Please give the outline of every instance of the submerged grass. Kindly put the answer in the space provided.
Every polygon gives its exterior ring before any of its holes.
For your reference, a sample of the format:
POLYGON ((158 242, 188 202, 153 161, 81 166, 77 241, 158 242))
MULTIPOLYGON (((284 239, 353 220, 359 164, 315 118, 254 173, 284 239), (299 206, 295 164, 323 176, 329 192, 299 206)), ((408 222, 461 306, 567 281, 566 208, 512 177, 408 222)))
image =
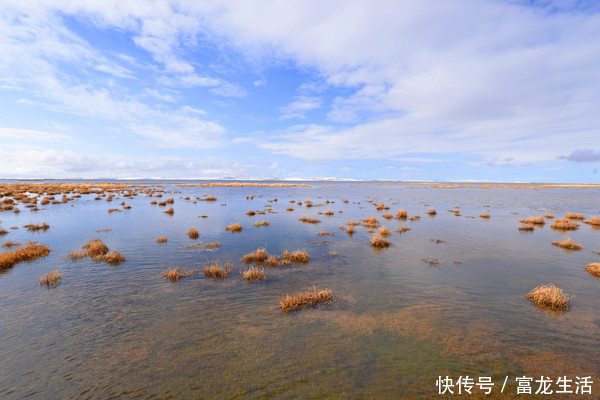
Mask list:
POLYGON ((242 227, 241 223, 234 223, 229 225, 224 229, 227 231, 233 232, 237 232, 237 233, 241 232, 243 228, 242 227))
POLYGON ((45 222, 44 222, 40 224, 35 224, 31 223, 27 225, 23 226, 29 231, 37 231, 41 230, 45 231, 49 229, 51 227, 45 222))
POLYGON ((316 224, 321 222, 320 220, 313 218, 303 217, 298 220, 305 223, 311 223, 316 224))
POLYGON ((575 297, 564 294, 562 289, 559 288, 552 284, 539 286, 530 291, 525 297, 538 307, 543 308, 549 308, 555 310, 568 311, 571 307, 571 300, 575 297))
POLYGON ((239 273, 243 276, 246 281, 258 281, 265 280, 266 278, 266 274, 262 268, 261 269, 254 267, 249 268, 251 269, 244 270, 239 273))
POLYGON ((586 266, 585 270, 589 273, 595 277, 600 278, 600 263, 591 263, 586 266))
POLYGON ((230 271, 234 269, 234 266, 231 264, 226 262, 223 267, 219 262, 214 262, 207 267, 203 268, 203 273, 205 277, 212 278, 223 279, 228 277, 230 271))
POLYGON ((256 251, 248 253, 241 258, 242 263, 251 263, 256 262, 261 263, 266 261, 269 256, 269 255, 268 251, 264 248, 260 248, 256 250, 256 251))
POLYGON ((104 256, 103 259, 108 263, 114 265, 118 265, 126 261, 126 256, 125 256, 117 250, 114 250, 104 256))
POLYGON ((170 268, 166 271, 162 272, 162 276, 167 279, 172 280, 170 281, 176 282, 182 279, 189 277, 198 273, 198 269, 190 270, 183 268, 178 267, 176 268, 170 268))
POLYGON ((168 239, 167 238, 166 236, 160 236, 155 239, 155 241, 158 243, 166 243, 168 239))
POLYGON ((49 287, 53 287, 57 285, 61 280, 62 278, 62 274, 60 270, 57 270, 49 272, 47 274, 42 276, 40 279, 40 285, 45 285, 49 287))
POLYGON ((294 311, 300 310, 307 307, 314 308, 321 304, 324 306, 329 306, 334 300, 334 296, 333 291, 329 288, 318 290, 314 287, 306 292, 299 292, 292 295, 285 295, 280 301, 279 305, 284 314, 287 314, 294 311))

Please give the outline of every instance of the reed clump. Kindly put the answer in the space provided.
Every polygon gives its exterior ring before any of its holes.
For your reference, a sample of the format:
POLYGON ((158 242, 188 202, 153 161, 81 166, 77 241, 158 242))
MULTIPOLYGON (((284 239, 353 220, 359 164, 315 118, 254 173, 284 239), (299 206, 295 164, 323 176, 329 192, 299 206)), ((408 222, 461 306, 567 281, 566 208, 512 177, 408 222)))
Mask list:
POLYGON ((600 218, 594 216, 589 219, 589 220, 583 222, 585 223, 594 226, 600 226, 600 218))
POLYGON ((402 226, 404 227, 400 227, 396 229, 396 232, 401 233, 408 231, 412 228, 408 227, 402 226))
POLYGON ((383 237, 387 237, 391 235, 392 234, 390 230, 386 227, 382 227, 379 231, 378 233, 383 237))
POLYGON ((530 291, 525 297, 538 307, 543 308, 547 308, 555 310, 568 311, 571 307, 571 300, 575 297, 564 294, 562 289, 559 288, 552 284, 539 286, 530 291))
POLYGON ((362 220, 362 224, 367 227, 370 228, 375 228, 379 227, 379 223, 377 219, 373 216, 369 217, 369 218, 362 220))
POLYGON ((557 230, 576 230, 579 228, 579 224, 571 221, 565 218, 566 219, 558 219, 553 222, 551 226, 552 229, 557 230))
POLYGON ((390 246, 390 242, 380 235, 375 235, 371 238, 370 243, 371 247, 379 248, 385 248, 390 246))
POLYGON ((83 251, 81 251, 77 252, 72 250, 68 253, 67 257, 73 261, 78 261, 86 257, 86 253, 83 251))
POLYGON ((126 261, 126 256, 125 256, 117 250, 112 250, 111 252, 107 254, 103 257, 104 261, 110 264, 114 265, 118 265, 126 261))
POLYGON ((256 213, 255 211, 251 210, 250 210, 246 212, 246 215, 250 216, 254 216, 256 213))
POLYGON ((281 299, 279 304, 282 311, 286 315, 291 312, 303 309, 309 307, 314 308, 321 304, 324 306, 328 306, 335 301, 333 291, 329 288, 318 290, 314 286, 312 289, 305 292, 299 292, 292 295, 287 295, 281 299))
POLYGON ((260 248, 256 250, 256 251, 248 253, 241 258, 241 261, 246 264, 255 262, 260 263, 265 262, 269 256, 269 255, 268 251, 264 248, 260 248))
POLYGON ((256 267, 250 267, 252 268, 246 270, 240 271, 241 275, 243 276, 246 281, 258 281, 265 280, 266 278, 266 274, 262 268, 260 269, 256 267))
POLYGON ((207 267, 203 268, 203 272, 204 276, 210 278, 223 279, 228 277, 230 272, 235 267, 231 264, 226 262, 223 267, 219 262, 215 262, 207 267))
POLYGON ((382 217, 389 220, 393 218, 393 215, 388 213, 387 214, 383 214, 382 217))
POLYGON ((532 218, 523 219, 519 221, 523 224, 536 225, 543 225, 545 224, 545 220, 544 217, 530 217, 532 218))
POLYGON ((589 273, 595 277, 600 278, 600 263, 591 263, 586 266, 585 270, 589 273))
POLYGON ((122 212, 122 210, 114 208, 110 208, 112 209, 108 209, 108 213, 118 212, 122 212))
POLYGON ((241 223, 234 223, 229 225, 224 229, 227 231, 233 232, 237 232, 237 233, 241 232, 243 228, 242 227, 241 223))
POLYGON ((257 221, 256 220, 254 224, 252 224, 256 227, 265 226, 269 226, 270 224, 270 222, 265 220, 266 221, 260 221, 262 222, 257 221))
POLYGON ((198 200, 205 201, 216 201, 217 199, 216 197, 212 196, 207 196, 198 200))
POLYGON ((408 217, 407 210, 399 210, 396 214, 396 218, 400 220, 406 220, 408 217))
POLYGON ((9 232, 5 229, 1 227, 0 228, 0 236, 8 234, 9 232))
POLYGON ((286 211, 294 211, 294 209, 292 208, 286 208, 286 211))
POLYGON ((434 216, 438 213, 437 212, 435 209, 431 208, 429 208, 428 213, 429 216, 434 216))
POLYGON ((567 240, 561 241, 554 241, 551 243, 555 246, 560 247, 567 250, 580 250, 584 247, 582 245, 578 244, 570 239, 570 238, 565 239, 567 240))
POLYGON ((554 215, 553 214, 548 212, 547 214, 546 212, 545 218, 549 219, 553 219, 554 217, 554 215))
POLYGON ((53 287, 57 285, 61 280, 62 278, 62 274, 60 270, 57 270, 49 272, 47 274, 42 276, 40 279, 40 285, 45 285, 49 287, 53 287))
POLYGON ((86 244, 81 247, 85 250, 85 255, 90 257, 93 259, 97 259, 101 258, 109 252, 109 247, 101 240, 96 238, 91 240, 86 244))
POLYGON ((170 268, 166 271, 162 272, 162 276, 167 279, 172 280, 170 281, 176 282, 182 279, 189 277, 198 273, 198 269, 188 270, 185 268, 176 267, 178 268, 170 268))
POLYGON ((44 231, 48 230, 51 227, 45 222, 41 223, 43 224, 35 224, 31 223, 27 225, 23 226, 29 231, 33 231, 32 232, 41 230, 44 231))
POLYGON ((283 259, 292 263, 300 263, 305 264, 309 262, 310 260, 310 256, 308 252, 306 251, 298 250, 291 252, 287 251, 289 250, 284 250, 282 254, 283 259))
POLYGON ((187 234, 190 239, 195 240, 200 236, 199 232, 194 228, 192 228, 188 230, 187 234))
POLYGON ((568 212, 567 213, 565 217, 567 219, 584 220, 585 218, 583 214, 580 214, 568 212))
POLYGON ((155 239, 156 242, 162 244, 162 243, 166 243, 168 240, 166 236, 160 236, 155 239))
POLYGON ((488 213, 482 213, 481 215, 480 213, 480 218, 488 219, 490 218, 490 214, 488 213))
POLYGON ((13 251, 7 251, 0 253, 0 270, 12 268, 16 263, 33 261, 39 258, 47 256, 51 251, 48 246, 29 241, 25 246, 18 248, 13 251))
POLYGON ((534 225, 532 224, 523 224, 518 227, 519 231, 533 231, 534 229, 534 225))
POLYGON ((20 242, 16 242, 12 241, 8 240, 10 241, 5 241, 0 247, 5 248, 16 247, 21 245, 21 243, 20 242))
POLYGON ((169 215, 173 215, 174 214, 174 210, 173 207, 168 207, 170 208, 163 212, 169 215))
POLYGON ((305 223, 311 223, 316 224, 321 222, 320 220, 313 218, 312 218, 303 217, 298 220, 305 223))

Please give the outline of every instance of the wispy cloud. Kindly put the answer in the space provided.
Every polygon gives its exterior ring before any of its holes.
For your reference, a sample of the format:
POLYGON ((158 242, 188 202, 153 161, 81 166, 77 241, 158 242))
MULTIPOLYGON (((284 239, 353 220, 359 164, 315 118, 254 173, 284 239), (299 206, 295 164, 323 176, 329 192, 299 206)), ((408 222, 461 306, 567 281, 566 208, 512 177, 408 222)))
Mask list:
POLYGON ((581 163, 586 162, 600 162, 600 153, 593 150, 587 149, 577 149, 568 155, 559 157, 559 159, 581 163))
POLYGON ((319 98, 315 97, 302 96, 298 96, 295 101, 279 109, 281 115, 280 119, 290 119, 297 118, 302 119, 306 118, 306 113, 311 110, 321 107, 322 102, 319 98))

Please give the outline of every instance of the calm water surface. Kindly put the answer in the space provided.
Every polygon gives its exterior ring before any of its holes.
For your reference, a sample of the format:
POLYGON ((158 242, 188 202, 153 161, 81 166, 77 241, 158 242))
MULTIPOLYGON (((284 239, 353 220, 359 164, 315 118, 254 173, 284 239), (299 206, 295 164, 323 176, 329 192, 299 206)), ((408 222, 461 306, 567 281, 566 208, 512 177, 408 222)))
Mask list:
MULTIPOLYGON (((561 219, 567 211, 600 216, 600 190, 591 188, 517 189, 448 189, 367 183, 317 183, 310 187, 184 187, 165 183, 163 199, 175 197, 173 217, 163 213, 144 193, 125 201, 133 208, 109 214, 107 208, 120 208, 121 197, 110 203, 87 195, 66 204, 46 205, 39 212, 0 213, 0 225, 11 232, 0 241, 39 241, 54 249, 49 257, 16 266, 0 275, 0 399, 141 398, 436 398, 438 376, 492 376, 497 393, 507 375, 514 394, 516 376, 592 376, 598 381, 600 368, 600 281, 583 270, 589 262, 600 262, 600 232, 585 224, 572 233, 551 231, 549 223, 531 233, 518 232, 519 219, 551 213, 561 219), (272 254, 304 248, 312 255, 310 264, 268 269, 266 282, 247 283, 240 277, 240 256, 263 246, 272 254), (313 287, 333 289, 337 300, 332 306, 283 315, 277 304, 283 295, 313 287), (533 288, 551 282, 575 296, 571 312, 559 314, 538 310, 523 296, 533 288), (127 255, 128 261, 116 267, 86 259, 74 263, 65 257, 95 236, 127 255), (213 260, 234 262, 236 269, 226 280, 211 280, 199 275, 172 284, 160 275, 169 267, 201 268, 213 260), (392 231, 390 248, 376 252, 368 245, 371 234, 362 226, 351 237, 337 227, 372 216, 392 231), (39 276, 57 268, 63 272, 63 282, 54 289, 39 286, 39 276), (403 209, 422 218, 414 221, 385 220, 381 215, 403 209), (570 254, 550 243, 570 237, 585 248, 570 254), (192 243, 214 241, 223 245, 215 251, 185 248, 192 243), (45 232, 29 233, 22 225, 45 221, 52 227, 45 232), (240 221, 244 230, 239 234, 224 231, 226 225, 240 221), (309 208, 288 202, 294 200, 331 203, 309 208), (421 259, 430 257, 446 260, 441 266, 430 267, 421 259), (248 217, 246 210, 264 210, 271 206, 273 213, 248 217), (202 234, 195 242, 185 234, 192 226, 202 234), (218 197, 214 202, 183 200, 206 195, 218 197), (297 221, 303 216, 321 219, 317 225, 297 221), (378 212, 369 200, 391 207, 378 212), (160 245, 154 241, 157 236, 168 236, 168 243, 160 245), (251 224, 268 219, 270 226, 256 228, 251 224), (438 210, 435 218, 427 215, 429 206, 438 210), (394 231, 402 225, 412 230, 401 234, 394 231), (447 211, 459 206, 461 217, 447 211), (478 218, 482 212, 490 212, 491 219, 478 218), (320 231, 332 232, 333 236, 317 236, 320 231), (318 214, 333 210, 334 216, 318 214)), ((600 393, 600 382, 594 382, 592 399, 600 393)))

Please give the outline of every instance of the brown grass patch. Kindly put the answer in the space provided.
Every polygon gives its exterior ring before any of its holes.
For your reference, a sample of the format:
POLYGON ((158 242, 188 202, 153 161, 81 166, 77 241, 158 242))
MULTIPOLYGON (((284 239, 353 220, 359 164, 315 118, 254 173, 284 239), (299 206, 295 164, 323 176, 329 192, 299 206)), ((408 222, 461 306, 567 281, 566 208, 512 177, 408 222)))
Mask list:
POLYGON ((411 216, 409 219, 410 221, 414 221, 420 219, 420 215, 413 215, 415 216, 411 216))
POLYGON ((205 201, 216 201, 217 199, 216 197, 212 196, 206 196, 206 197, 198 199, 198 200, 205 201))
POLYGON ((333 235, 333 233, 325 231, 322 231, 317 233, 318 236, 326 236, 333 235))
POLYGON ((549 219, 553 219, 554 217, 555 216, 551 213, 546 213, 545 218, 549 219))
POLYGON ((552 223, 551 228, 555 230, 576 230, 579 228, 579 224, 571 221, 567 219, 557 219, 552 223))
POLYGON ((224 229, 227 231, 233 232, 237 232, 237 233, 241 232, 243 228, 242 227, 241 223, 234 223, 229 225, 224 229))
POLYGON ((403 227, 405 226, 401 227, 400 227, 396 229, 396 232, 401 233, 408 231, 412 228, 408 227, 403 227))
POLYGON ((581 220, 585 219, 584 215, 582 214, 580 214, 568 212, 567 213, 565 217, 567 219, 572 219, 581 220))
POLYGON ((118 265, 126 261, 126 256, 125 256, 117 250, 114 250, 104 256, 103 259, 108 263, 114 265, 118 265))
POLYGON ((305 223, 311 223, 316 224, 321 222, 320 220, 313 218, 312 218, 303 217, 298 220, 305 223))
POLYGON ((519 221, 524 224, 537 225, 543 225, 545 224, 545 220, 544 217, 530 217, 532 218, 523 219, 519 221))
POLYGON ((188 230, 187 234, 190 239, 195 240, 200 236, 199 232, 194 228, 192 228, 188 230))
POLYGON ((362 220, 363 225, 369 228, 375 228, 379 227, 379 223, 377 219, 373 216, 366 219, 362 220))
POLYGON ((408 216, 407 211, 408 210, 399 210, 396 214, 396 218, 400 220, 406 220, 408 216))
POLYGON ((389 220, 393 218, 393 215, 388 213, 383 215, 382 216, 382 217, 389 220))
POLYGON ((286 208, 286 211, 294 211, 294 209, 292 208, 286 208))
POLYGON ((250 210, 246 212, 246 215, 250 216, 254 216, 256 213, 255 211, 251 210, 250 210))
POLYGON ((310 260, 310 256, 308 252, 307 251, 297 250, 293 252, 290 253, 288 250, 284 250, 282 254, 283 259, 292 263, 301 263, 305 264, 309 262, 310 260))
POLYGON ((100 258, 108 253, 109 249, 103 241, 96 238, 91 240, 86 244, 81 247, 85 250, 85 255, 94 258, 100 258))
POLYGON ((173 215, 174 214, 174 210, 173 207, 171 207, 165 211, 163 212, 169 215, 173 215))
POLYGON ((241 258, 242 263, 251 263, 255 262, 260 263, 265 262, 269 256, 268 251, 264 248, 260 248, 255 251, 250 253, 248 253, 241 258))
POLYGON ((532 224, 523 224, 518 227, 519 231, 533 231, 534 229, 534 225, 532 224))
POLYGON ((10 233, 8 231, 1 227, 0 228, 0 236, 10 233))
POLYGON ((234 269, 234 266, 231 264, 226 262, 223 267, 219 262, 213 262, 210 266, 203 268, 203 273, 205 277, 212 278, 223 279, 228 277, 230 271, 234 269))
POLYGON ((265 220, 266 221, 258 222, 260 221, 255 221, 255 223, 253 225, 256 227, 265 226, 269 226, 270 224, 270 222, 265 220))
POLYGON ((591 263, 586 266, 585 270, 589 273, 595 277, 600 278, 600 263, 591 263))
POLYGON ((55 286, 60 282, 62 278, 62 274, 60 270, 57 270, 49 272, 47 274, 42 276, 40 279, 40 285, 45 285, 49 287, 51 287, 55 286))
POLYGON ((155 241, 158 243, 166 243, 168 239, 167 238, 166 236, 160 236, 155 239, 155 241))
POLYGON ((435 209, 431 208, 429 208, 428 213, 429 216, 434 216, 438 213, 437 212, 435 209))
POLYGON ((172 280, 170 281, 176 282, 182 279, 189 277, 198 273, 198 269, 190 270, 183 268, 178 267, 176 268, 170 268, 166 271, 162 272, 162 276, 167 279, 172 280))
POLYGON ((16 247, 21 245, 21 243, 20 242, 6 241, 0 247, 5 248, 16 247))
POLYGON ((426 263, 430 266, 437 266, 441 265, 445 263, 445 261, 444 259, 440 259, 428 257, 429 258, 422 258, 421 260, 426 263))
POLYGON ((122 210, 121 209, 111 208, 113 209, 108 209, 108 213, 118 212, 122 212, 122 210))
POLYGON ((555 246, 560 247, 567 250, 580 250, 584 247, 579 244, 576 243, 569 238, 568 238, 563 241, 554 241, 551 243, 555 246))
POLYGON ((266 278, 266 274, 263 269, 261 269, 254 267, 249 268, 251 269, 240 271, 240 273, 244 278, 247 281, 258 281, 265 280, 266 278))
POLYGON ((314 308, 321 304, 328 307, 334 300, 334 294, 330 288, 318 290, 314 286, 312 289, 302 293, 299 292, 292 295, 287 295, 281 299, 279 305, 284 314, 302 309, 307 307, 314 308))
POLYGON ((589 220, 583 222, 585 223, 594 226, 600 226, 600 218, 594 216, 589 219, 589 220))
POLYGON ((333 211, 329 210, 328 211, 323 213, 325 215, 329 216, 333 216, 335 213, 333 211))
POLYGON ((376 235, 372 237, 370 241, 370 245, 377 248, 385 248, 390 246, 390 242, 380 235, 376 235))
POLYGON ((0 253, 0 270, 12 268, 16 264, 22 262, 29 262, 48 255, 51 251, 49 247, 45 245, 36 244, 36 242, 28 242, 26 245, 13 251, 8 251, 0 253))
POLYGON ((488 213, 482 213, 481 215, 480 213, 480 218, 488 219, 490 218, 490 214, 488 213))
POLYGON ((49 229, 51 227, 45 222, 41 223, 43 224, 34 224, 30 223, 30 224, 23 226, 29 231, 37 231, 41 230, 45 231, 49 229))
POLYGON ((87 256, 85 252, 83 251, 81 251, 77 252, 72 250, 68 253, 67 257, 73 261, 78 261, 86 257, 87 256))
POLYGON ((390 230, 388 228, 384 227, 383 227, 379 230, 378 234, 384 237, 387 237, 391 235, 392 234, 390 230))
POLYGON ((563 293, 563 290, 550 283, 549 285, 545 285, 539 286, 530 291, 525 297, 538 307, 543 308, 549 308, 555 310, 559 310, 568 311, 571 306, 570 300, 575 296, 570 296, 563 293))

